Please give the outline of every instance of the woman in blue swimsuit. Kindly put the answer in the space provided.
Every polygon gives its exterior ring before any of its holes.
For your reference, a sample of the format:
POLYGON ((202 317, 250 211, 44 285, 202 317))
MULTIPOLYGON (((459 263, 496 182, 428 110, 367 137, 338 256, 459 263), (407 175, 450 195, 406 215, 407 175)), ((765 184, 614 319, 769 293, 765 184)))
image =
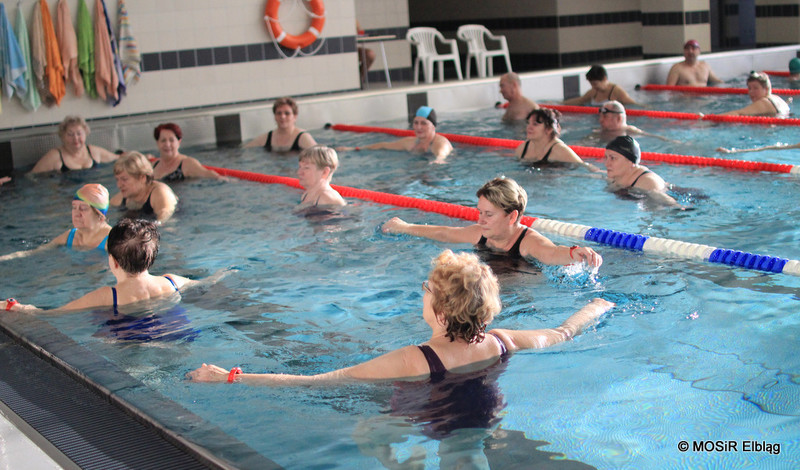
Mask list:
POLYGON ((72 221, 74 228, 67 230, 51 241, 32 250, 20 251, 0 256, 0 261, 24 257, 58 246, 66 246, 71 249, 89 250, 94 248, 105 255, 106 249, 106 241, 111 228, 108 224, 106 216, 109 205, 109 194, 106 188, 99 184, 86 184, 76 192, 72 202, 72 221))
MULTIPOLYGON (((149 273, 158 253, 160 237, 157 227, 153 222, 143 220, 123 219, 110 230, 107 243, 109 268, 117 281, 115 287, 102 287, 56 309, 61 311, 85 309, 104 306, 113 306, 115 313, 118 306, 173 294, 183 288, 198 282, 173 274, 154 276, 149 273)), ((0 309, 11 310, 38 310, 36 306, 19 304, 13 298, 0 303, 0 309)))
POLYGON ((165 123, 157 126, 154 131, 154 135, 161 157, 152 164, 154 179, 169 182, 182 181, 187 178, 198 178, 221 179, 220 175, 213 171, 206 168, 196 159, 180 153, 180 147, 183 135, 181 127, 174 123, 165 123))
POLYGON ((441 376, 465 374, 484 369, 498 362, 506 354, 522 349, 547 347, 564 341, 580 333, 582 329, 611 308, 613 304, 601 299, 595 299, 564 321, 559 327, 539 330, 516 330, 498 329, 486 331, 487 327, 501 309, 498 282, 491 270, 472 253, 455 254, 446 249, 433 261, 433 269, 427 281, 423 283, 423 297, 422 318, 432 330, 430 338, 421 345, 412 345, 386 353, 371 360, 351 367, 311 376, 282 374, 266 374, 244 373, 237 367, 229 371, 213 365, 204 364, 187 375, 192 380, 202 382, 240 382, 256 385, 307 385, 361 381, 416 381, 439 380, 441 376))

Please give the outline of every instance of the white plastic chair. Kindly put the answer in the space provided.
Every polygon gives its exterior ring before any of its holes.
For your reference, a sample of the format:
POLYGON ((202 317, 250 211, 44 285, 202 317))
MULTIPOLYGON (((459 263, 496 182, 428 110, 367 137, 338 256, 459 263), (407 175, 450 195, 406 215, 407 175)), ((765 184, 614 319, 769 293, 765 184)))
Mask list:
POLYGON ((418 27, 414 28, 410 28, 407 32, 406 38, 412 45, 416 46, 417 54, 414 66, 414 83, 418 85, 418 75, 420 62, 423 66, 423 72, 426 83, 433 83, 433 66, 434 62, 438 62, 439 81, 443 82, 443 65, 444 61, 452 60, 455 66, 457 75, 459 80, 463 79, 460 68, 461 66, 457 43, 454 39, 447 40, 439 31, 434 28, 428 27, 418 27), (437 38, 440 43, 450 46, 451 53, 443 54, 437 52, 436 45, 437 38))
POLYGON ((457 38, 466 42, 468 47, 468 51, 466 67, 466 78, 470 79, 470 72, 471 58, 475 59, 479 77, 483 78, 487 76, 487 68, 489 77, 493 75, 493 58, 497 56, 504 56, 508 72, 512 71, 507 42, 505 36, 493 35, 486 27, 476 24, 461 25, 457 31, 457 38), (500 49, 487 50, 484 40, 484 36, 495 41, 499 41, 500 45, 500 49))

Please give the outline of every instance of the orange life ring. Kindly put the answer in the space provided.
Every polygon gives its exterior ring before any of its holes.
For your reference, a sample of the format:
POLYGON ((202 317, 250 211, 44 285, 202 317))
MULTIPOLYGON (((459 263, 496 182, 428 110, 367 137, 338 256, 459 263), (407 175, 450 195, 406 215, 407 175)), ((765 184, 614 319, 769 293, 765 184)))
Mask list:
POLYGON ((309 2, 310 9, 313 14, 311 24, 306 32, 298 36, 287 34, 283 29, 279 21, 279 9, 281 0, 268 0, 265 10, 265 15, 264 19, 267 27, 271 30, 273 36, 278 43, 283 46, 290 49, 297 49, 306 47, 312 44, 320 35, 325 22, 324 13, 325 15, 324 5, 322 0, 300 0, 309 2))

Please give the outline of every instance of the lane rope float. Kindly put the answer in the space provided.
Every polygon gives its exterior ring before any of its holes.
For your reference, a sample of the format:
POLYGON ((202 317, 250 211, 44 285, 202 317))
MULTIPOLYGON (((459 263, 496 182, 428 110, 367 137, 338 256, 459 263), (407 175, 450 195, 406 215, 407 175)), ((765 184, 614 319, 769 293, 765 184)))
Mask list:
MULTIPOLYGON (((800 261, 721 248, 669 239, 646 236, 528 216, 523 216, 521 223, 538 231, 594 242, 613 247, 687 259, 697 260, 767 272, 800 276, 800 261)), ((461 205, 337 185, 332 185, 342 196, 406 208, 411 208, 474 222, 478 220, 478 209, 461 205)), ((211 166, 204 167, 225 176, 267 184, 281 184, 303 190, 297 178, 278 176, 211 166)))
MULTIPOLYGON (((647 84, 639 87, 638 89, 649 91, 672 91, 688 93, 703 94, 748 94, 748 90, 744 88, 716 87, 700 87, 672 85, 647 84)), ((773 88, 771 93, 778 95, 784 95, 789 96, 800 95, 800 90, 790 89, 779 89, 773 88)))
MULTIPOLYGON (((652 152, 642 152, 641 157, 643 161, 659 162, 684 165, 719 167, 744 171, 786 173, 800 176, 800 166, 794 165, 731 159, 662 153, 652 152)), ((519 140, 494 138, 445 133, 439 133, 453 142, 471 145, 514 149, 523 142, 519 140)), ((365 133, 382 133, 400 137, 414 136, 413 130, 339 124, 329 125, 332 130, 365 133)), ((570 148, 583 158, 591 158, 600 159, 604 158, 605 148, 570 145, 570 148)))

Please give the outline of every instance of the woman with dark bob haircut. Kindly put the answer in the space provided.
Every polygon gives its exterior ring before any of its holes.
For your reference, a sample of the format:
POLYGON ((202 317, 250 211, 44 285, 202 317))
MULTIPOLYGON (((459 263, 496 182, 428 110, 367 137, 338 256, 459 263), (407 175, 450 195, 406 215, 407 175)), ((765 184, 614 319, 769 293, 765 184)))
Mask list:
MULTIPOLYGON (((115 311, 118 306, 169 295, 197 282, 174 274, 168 274, 161 276, 153 276, 149 272, 158 254, 160 235, 154 222, 126 218, 119 221, 109 232, 107 244, 109 267, 117 282, 114 287, 102 287, 64 305, 56 310, 77 310, 105 306, 113 306, 115 311)), ((0 303, 0 309, 11 310, 41 310, 34 306, 19 304, 14 298, 0 303)))
POLYGON ((541 108, 532 111, 526 119, 527 123, 526 134, 527 140, 520 144, 515 151, 515 156, 524 162, 543 164, 550 162, 572 163, 583 166, 592 171, 599 171, 595 166, 585 162, 568 146, 559 138, 561 130, 560 122, 561 114, 557 109, 541 108))
POLYGON ((498 362, 509 353, 523 349, 548 347, 574 337, 585 327, 615 305, 602 299, 595 299, 567 319, 559 327, 539 330, 516 330, 498 329, 486 331, 487 327, 501 309, 498 281, 488 266, 484 264, 472 253, 455 253, 446 249, 433 262, 433 268, 427 281, 423 282, 422 317, 432 331, 430 338, 421 345, 406 346, 357 365, 313 376, 282 374, 263 374, 243 373, 238 367, 229 371, 217 366, 205 364, 188 374, 189 379, 200 382, 240 382, 256 385, 283 386, 337 383, 353 381, 379 381, 383 380, 416 381, 430 379, 448 374, 462 374, 484 369, 498 362))
POLYGON ((626 105, 633 105, 637 104, 624 89, 608 80, 608 75, 606 69, 601 65, 593 65, 586 74, 585 77, 590 84, 590 88, 584 95, 563 101, 565 105, 588 105, 597 106, 602 105, 605 101, 616 100, 626 105))
POLYGON ((152 163, 154 179, 169 182, 182 181, 187 178, 198 178, 221 179, 222 177, 214 171, 207 169, 196 159, 180 153, 180 147, 183 135, 181 127, 174 123, 164 123, 157 126, 154 131, 154 136, 161 157, 152 163))

